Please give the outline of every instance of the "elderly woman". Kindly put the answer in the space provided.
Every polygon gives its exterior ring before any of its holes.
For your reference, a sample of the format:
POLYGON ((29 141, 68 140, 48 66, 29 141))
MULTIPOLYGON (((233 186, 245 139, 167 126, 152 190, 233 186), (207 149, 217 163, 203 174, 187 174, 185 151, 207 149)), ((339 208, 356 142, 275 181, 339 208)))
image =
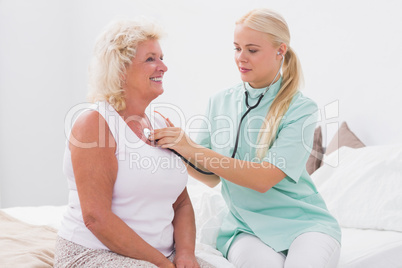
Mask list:
POLYGON ((91 87, 90 98, 95 103, 93 108, 81 114, 73 125, 64 155, 64 171, 68 179, 69 193, 69 204, 63 220, 56 246, 55 267, 201 267, 211 267, 209 264, 195 257, 195 223, 193 209, 186 189, 187 173, 184 164, 168 150, 154 147, 143 134, 145 129, 153 129, 167 127, 163 118, 156 117, 152 125, 144 111, 150 102, 163 93, 162 79, 167 70, 159 43, 160 31, 153 23, 127 20, 113 22, 98 39, 95 49, 94 60, 90 69, 91 87), (147 159, 152 163, 152 159, 175 159, 179 162, 163 168, 133 162, 133 159, 147 159))

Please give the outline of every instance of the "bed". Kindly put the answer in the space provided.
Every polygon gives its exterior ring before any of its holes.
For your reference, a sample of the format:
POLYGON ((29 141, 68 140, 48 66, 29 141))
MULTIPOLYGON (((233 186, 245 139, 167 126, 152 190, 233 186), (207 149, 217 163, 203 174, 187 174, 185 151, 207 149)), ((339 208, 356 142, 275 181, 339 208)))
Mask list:
MULTIPOLYGON (((338 132, 325 150, 321 143, 319 128, 316 129, 313 152, 309 161, 311 175, 319 191, 327 203, 328 208, 340 223, 342 230, 342 248, 339 268, 371 268, 384 267, 391 268, 402 267, 402 144, 383 146, 365 146, 350 130, 346 124, 342 124, 338 132)), ((0 210, 0 267, 52 267, 53 259, 53 245, 65 206, 42 206, 38 207, 15 207, 0 210)), ((216 237, 223 218, 227 211, 218 186, 212 189, 190 178, 187 187, 195 209, 197 232, 196 255, 219 267, 234 267, 215 248, 216 237)))
MULTIPOLYGON (((67 206, 38 206, 36 207, 17 207, 2 209, 0 211, 0 267, 8 267, 12 268, 17 267, 53 267, 54 245, 58 229, 65 210, 67 206)), ((208 244, 197 241, 196 250, 196 255, 209 262, 217 267, 230 268, 235 267, 222 257, 221 253, 208 244)))

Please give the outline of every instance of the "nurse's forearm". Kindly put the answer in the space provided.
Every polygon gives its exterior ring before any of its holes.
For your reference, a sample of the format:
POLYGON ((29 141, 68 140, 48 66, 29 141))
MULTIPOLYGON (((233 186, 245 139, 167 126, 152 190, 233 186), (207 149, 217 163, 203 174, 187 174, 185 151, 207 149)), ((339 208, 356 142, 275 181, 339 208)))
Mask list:
POLYGON ((187 151, 185 157, 188 159, 193 159, 198 163, 202 165, 207 169, 219 176, 235 184, 255 190, 262 193, 267 191, 283 179, 287 175, 274 165, 267 162, 258 163, 236 159, 224 156, 206 148, 192 148, 191 150, 187 151))
MULTIPOLYGON (((215 175, 216 174, 210 175, 202 174, 190 166, 191 165, 185 164, 189 166, 188 167, 187 170, 189 175, 194 178, 198 180, 203 183, 212 188, 219 184, 220 180, 219 176, 215 175)), ((191 162, 199 168, 205 171, 210 171, 198 163, 193 160, 195 159, 190 159, 191 162)))

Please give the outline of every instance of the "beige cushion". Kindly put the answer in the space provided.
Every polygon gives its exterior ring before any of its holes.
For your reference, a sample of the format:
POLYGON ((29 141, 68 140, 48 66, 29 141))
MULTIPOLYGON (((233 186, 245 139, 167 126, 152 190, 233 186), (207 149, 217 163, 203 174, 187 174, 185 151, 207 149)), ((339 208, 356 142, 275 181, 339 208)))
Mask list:
POLYGON ((312 151, 307 161, 306 168, 308 173, 311 174, 321 166, 322 156, 323 156, 322 135, 322 131, 321 126, 320 126, 315 129, 314 134, 313 146, 312 151))
POLYGON ((352 148, 358 148, 365 147, 365 145, 349 128, 346 122, 343 122, 335 135, 329 144, 328 145, 325 154, 328 155, 337 150, 343 146, 349 147, 352 148))

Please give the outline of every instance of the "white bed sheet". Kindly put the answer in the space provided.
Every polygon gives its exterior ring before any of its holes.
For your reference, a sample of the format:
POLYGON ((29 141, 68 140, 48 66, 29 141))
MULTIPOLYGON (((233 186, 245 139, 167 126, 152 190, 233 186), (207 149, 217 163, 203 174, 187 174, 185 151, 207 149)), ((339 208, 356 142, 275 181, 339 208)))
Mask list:
POLYGON ((341 268, 398 268, 402 267, 402 233, 393 231, 368 230, 349 228, 342 228, 342 248, 339 266, 341 268))
MULTIPOLYGON (((366 230, 350 228, 342 228, 342 248, 339 268, 376 268, 380 267, 395 268, 402 267, 402 233, 393 231, 366 230)), ((5 212, 18 219, 31 224, 40 225, 47 225, 52 227, 58 229, 66 206, 40 206, 38 207, 18 207, 2 209, 5 212)), ((197 229, 197 235, 206 235, 210 237, 197 237, 196 255, 206 260, 220 268, 234 268, 229 262, 224 259, 218 251, 213 248, 213 237, 217 235, 217 228, 219 223, 215 218, 216 229, 215 227, 204 230, 200 234, 197 229)), ((214 200, 216 205, 215 209, 221 209, 219 205, 220 200, 214 200)), ((217 211, 210 211, 214 213, 217 211)))

